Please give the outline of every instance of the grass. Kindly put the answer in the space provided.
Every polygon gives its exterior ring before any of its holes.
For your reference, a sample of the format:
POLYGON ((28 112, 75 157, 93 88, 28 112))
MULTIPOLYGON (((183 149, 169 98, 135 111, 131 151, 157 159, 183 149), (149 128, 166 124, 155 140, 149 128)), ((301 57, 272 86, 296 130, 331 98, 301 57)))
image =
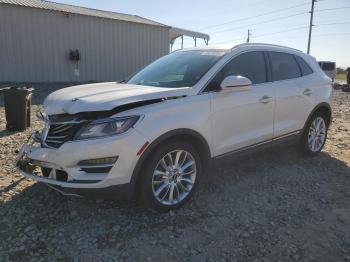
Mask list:
POLYGON ((337 80, 346 80, 346 74, 344 73, 342 74, 337 74, 336 77, 337 80))

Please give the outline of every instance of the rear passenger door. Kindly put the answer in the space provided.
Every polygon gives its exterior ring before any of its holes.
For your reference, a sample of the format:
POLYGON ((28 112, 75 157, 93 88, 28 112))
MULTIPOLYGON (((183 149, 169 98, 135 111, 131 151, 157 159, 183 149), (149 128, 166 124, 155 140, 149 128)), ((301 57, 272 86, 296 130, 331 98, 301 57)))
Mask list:
POLYGON ((273 90, 267 81, 268 79, 265 56, 263 52, 257 51, 251 51, 237 55, 220 70, 212 80, 207 87, 207 91, 211 92, 211 113, 212 138, 215 156, 216 156, 261 143, 272 139, 273 133, 273 123, 274 95, 273 90), (220 85, 224 78, 231 75, 236 76, 240 75, 249 78, 253 84, 249 90, 242 91, 226 90, 225 92, 221 91, 220 85))
POLYGON ((275 91, 274 136, 275 138, 294 133, 302 129, 309 114, 312 110, 314 106, 314 88, 308 79, 308 75, 312 75, 312 70, 301 57, 292 54, 280 52, 268 52, 270 63, 270 68, 272 80, 271 84, 275 91))

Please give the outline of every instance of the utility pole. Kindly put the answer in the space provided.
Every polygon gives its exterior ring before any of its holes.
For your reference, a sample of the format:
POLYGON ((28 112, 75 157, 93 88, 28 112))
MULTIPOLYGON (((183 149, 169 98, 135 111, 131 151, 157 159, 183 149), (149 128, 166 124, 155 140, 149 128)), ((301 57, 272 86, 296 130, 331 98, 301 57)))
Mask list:
POLYGON ((312 33, 313 21, 314 9, 314 5, 316 1, 317 0, 312 0, 312 2, 310 14, 310 20, 309 31, 308 44, 307 51, 308 55, 310 53, 311 37, 312 33))
POLYGON ((250 42, 251 30, 249 29, 248 28, 247 37, 246 43, 249 43, 250 42))

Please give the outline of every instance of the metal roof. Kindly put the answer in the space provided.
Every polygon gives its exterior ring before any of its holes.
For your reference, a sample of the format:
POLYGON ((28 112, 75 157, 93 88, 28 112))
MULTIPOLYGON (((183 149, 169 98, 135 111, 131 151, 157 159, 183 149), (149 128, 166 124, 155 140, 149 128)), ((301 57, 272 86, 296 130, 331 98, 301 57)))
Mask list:
POLYGON ((201 38, 207 41, 211 40, 210 39, 210 36, 207 34, 202 33, 185 29, 175 27, 171 27, 170 30, 170 42, 174 42, 175 39, 183 35, 190 36, 196 38, 201 38))
POLYGON ((0 4, 7 4, 28 7, 49 10, 82 15, 97 17, 109 19, 120 20, 124 21, 144 24, 158 26, 169 27, 165 25, 152 20, 135 15, 124 14, 120 13, 100 10, 89 8, 70 5, 52 2, 41 0, 0 0, 0 4))

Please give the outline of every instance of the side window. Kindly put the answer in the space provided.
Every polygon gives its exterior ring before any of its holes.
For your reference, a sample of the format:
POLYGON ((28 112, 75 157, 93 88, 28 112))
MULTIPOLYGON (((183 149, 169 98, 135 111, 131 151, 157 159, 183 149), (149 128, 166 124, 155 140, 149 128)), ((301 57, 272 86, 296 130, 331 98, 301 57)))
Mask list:
POLYGON ((285 53, 279 52, 269 52, 271 63, 272 76, 274 81, 284 80, 296 78, 301 77, 301 74, 300 69, 296 61, 293 56, 293 55, 285 53))
POLYGON ((263 52, 255 51, 251 52, 244 53, 234 58, 227 64, 224 67, 211 81, 206 89, 210 91, 220 90, 220 85, 224 78, 231 75, 238 76, 238 75, 246 77, 251 80, 253 84, 258 84, 262 83, 267 82, 265 61, 263 52))
POLYGON ((310 66, 306 63, 304 59, 298 56, 294 56, 296 59, 299 65, 302 72, 302 75, 305 76, 313 73, 313 71, 310 66))

